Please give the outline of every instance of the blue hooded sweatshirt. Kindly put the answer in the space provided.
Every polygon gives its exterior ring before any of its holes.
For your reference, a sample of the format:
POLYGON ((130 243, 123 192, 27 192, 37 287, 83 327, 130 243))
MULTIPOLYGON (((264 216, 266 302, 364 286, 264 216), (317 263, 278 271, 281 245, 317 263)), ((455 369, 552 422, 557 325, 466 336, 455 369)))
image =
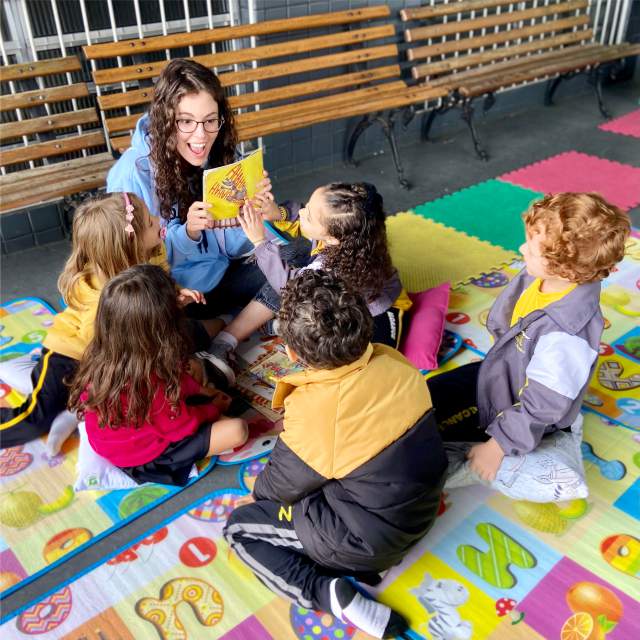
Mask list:
MULTIPOLYGON (((230 259, 241 257, 252 252, 253 246, 240 228, 205 230, 198 241, 191 240, 186 232, 186 225, 181 223, 178 217, 174 217, 167 223, 164 219, 160 220, 166 231, 165 241, 168 260, 173 278, 182 286, 204 292, 209 292, 217 286, 226 271, 230 259)), ((146 204, 153 215, 160 215, 160 207, 155 188, 154 176, 150 162, 150 148, 148 142, 148 114, 144 114, 138 121, 131 145, 110 170, 107 179, 107 192, 131 192, 139 196, 146 204)))

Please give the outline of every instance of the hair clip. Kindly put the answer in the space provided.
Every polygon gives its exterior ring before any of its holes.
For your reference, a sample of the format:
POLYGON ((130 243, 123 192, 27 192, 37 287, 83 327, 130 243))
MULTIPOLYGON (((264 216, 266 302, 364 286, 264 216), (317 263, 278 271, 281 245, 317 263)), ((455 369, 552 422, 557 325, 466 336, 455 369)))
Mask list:
POLYGON ((132 223, 134 216, 134 207, 131 202, 128 193, 124 192, 123 191, 123 195, 125 203, 125 214, 126 224, 124 229, 130 236, 134 234, 134 229, 132 223))

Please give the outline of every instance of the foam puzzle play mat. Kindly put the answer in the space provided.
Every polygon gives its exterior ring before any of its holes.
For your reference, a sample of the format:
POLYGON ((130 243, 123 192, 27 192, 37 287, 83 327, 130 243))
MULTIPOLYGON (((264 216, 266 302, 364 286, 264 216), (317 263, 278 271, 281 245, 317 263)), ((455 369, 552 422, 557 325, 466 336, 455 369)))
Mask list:
MULTIPOLYGON (((606 323, 597 366, 585 399, 582 453, 590 495, 585 499, 545 504, 512 500, 482 485, 444 493, 435 525, 398 566, 392 568, 377 588, 366 587, 368 594, 393 607, 411 623, 407 638, 442 640, 495 639, 630 640, 640 636, 640 235, 634 230, 625 259, 603 284, 601 306, 606 323)), ((91 567, 16 610, 3 612, 0 638, 21 639, 32 637, 72 640, 198 640, 203 637, 230 640, 364 640, 367 636, 327 613, 307 610, 274 595, 230 552, 221 531, 237 500, 250 492, 275 443, 283 415, 269 407, 276 379, 293 369, 278 338, 255 336, 238 350, 238 386, 251 426, 251 439, 245 447, 219 457, 215 465, 238 464, 237 485, 213 491, 109 554, 91 567)), ((173 496, 174 489, 158 485, 111 491, 74 491, 78 443, 74 437, 54 460, 47 457, 43 440, 0 452, 0 578, 4 597, 140 513, 173 496)), ((516 235, 510 232, 499 241, 475 234, 473 214, 453 225, 447 214, 469 206, 477 200, 459 192, 404 213, 388 226, 396 263, 413 292, 436 285, 447 276, 453 281, 439 369, 426 377, 482 358, 491 346, 485 320, 492 303, 523 265, 516 257, 516 235), (408 260, 396 259, 412 221, 435 247, 447 237, 478 266, 466 272, 446 261, 422 269, 418 244, 408 260)), ((0 359, 36 358, 52 312, 40 300, 26 299, 1 307, 0 359)), ((476 191, 502 198, 511 220, 546 189, 547 170, 544 166, 519 184, 502 178, 476 185, 476 191)), ((1 401, 15 407, 22 396, 4 384, 1 401)), ((214 460, 203 471, 215 477, 214 460)))

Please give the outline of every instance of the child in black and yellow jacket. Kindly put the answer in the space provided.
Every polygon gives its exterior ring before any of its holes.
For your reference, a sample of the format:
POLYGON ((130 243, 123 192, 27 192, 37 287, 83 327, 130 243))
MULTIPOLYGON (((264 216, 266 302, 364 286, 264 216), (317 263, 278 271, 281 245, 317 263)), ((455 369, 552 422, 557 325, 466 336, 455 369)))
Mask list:
POLYGON ((379 573, 398 563, 416 541, 425 535, 435 520, 447 463, 433 415, 429 391, 420 373, 398 352, 387 345, 371 344, 372 319, 363 298, 350 290, 342 280, 321 270, 306 270, 284 287, 279 317, 280 331, 292 360, 300 360, 310 368, 283 378, 276 388, 273 405, 285 407, 284 430, 263 472, 258 476, 250 503, 233 511, 224 533, 231 547, 266 586, 303 607, 328 611, 376 637, 392 637, 406 629, 406 622, 387 606, 363 598, 343 576, 352 576, 372 584, 380 581, 379 573))

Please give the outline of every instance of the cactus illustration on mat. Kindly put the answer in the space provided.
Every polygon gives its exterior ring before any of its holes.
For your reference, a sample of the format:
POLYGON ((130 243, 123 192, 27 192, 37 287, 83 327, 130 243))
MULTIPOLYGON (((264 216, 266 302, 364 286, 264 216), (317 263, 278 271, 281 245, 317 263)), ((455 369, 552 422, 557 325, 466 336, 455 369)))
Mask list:
POLYGON ((507 589, 515 586, 517 580, 510 570, 510 564, 526 569, 535 567, 537 563, 536 558, 521 544, 493 524, 483 522, 476 525, 476 532, 487 544, 489 548, 487 551, 481 551, 472 545, 462 545, 457 548, 457 555, 461 563, 469 570, 493 586, 499 588, 507 589))

